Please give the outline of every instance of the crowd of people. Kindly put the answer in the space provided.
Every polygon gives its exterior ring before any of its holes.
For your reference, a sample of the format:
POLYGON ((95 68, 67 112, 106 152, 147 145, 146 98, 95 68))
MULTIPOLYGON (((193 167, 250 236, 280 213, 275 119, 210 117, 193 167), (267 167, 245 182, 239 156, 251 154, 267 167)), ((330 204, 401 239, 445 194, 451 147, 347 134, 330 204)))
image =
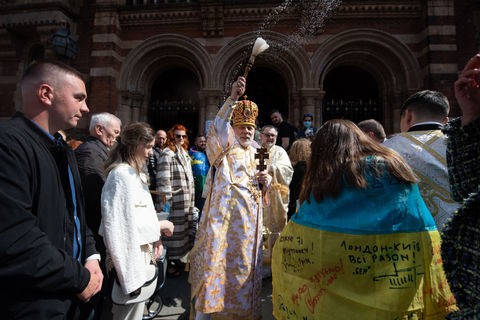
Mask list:
POLYGON ((288 123, 277 109, 270 112, 271 124, 258 128, 258 107, 254 101, 241 100, 248 82, 241 76, 232 85, 230 96, 218 111, 206 135, 198 135, 190 146, 187 128, 179 123, 155 132, 146 122, 123 123, 117 116, 106 112, 91 115, 87 141, 72 148, 60 133, 73 127, 88 113, 86 84, 80 73, 59 61, 41 60, 28 67, 21 80, 22 110, 0 125, 0 236, 0 269, 2 314, 9 319, 142 319, 151 275, 161 256, 167 256, 167 277, 177 277, 187 272, 191 290, 191 319, 261 319, 261 279, 272 279, 273 316, 278 319, 475 319, 480 316, 479 188, 480 184, 480 53, 470 60, 455 83, 455 97, 463 116, 449 121, 450 102, 440 91, 424 90, 413 94, 400 106, 400 133, 387 137, 381 123, 371 118, 357 124, 345 119, 333 119, 314 129, 312 114, 304 114, 298 130, 288 123))

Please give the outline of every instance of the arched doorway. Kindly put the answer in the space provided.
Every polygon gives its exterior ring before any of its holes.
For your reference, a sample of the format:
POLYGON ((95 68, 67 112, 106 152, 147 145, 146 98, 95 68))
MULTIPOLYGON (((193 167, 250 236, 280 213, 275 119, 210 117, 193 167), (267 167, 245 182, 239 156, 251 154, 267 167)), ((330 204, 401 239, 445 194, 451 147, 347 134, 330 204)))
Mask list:
POLYGON ((198 93, 200 86, 199 81, 193 72, 187 69, 181 68, 174 68, 166 70, 159 74, 155 81, 153 82, 148 110, 148 121, 155 130, 161 129, 168 131, 173 125, 178 124, 185 126, 188 130, 189 140, 193 141, 194 136, 198 131, 198 118, 199 104, 198 93))
POLYGON ((260 127, 261 126, 271 123, 270 118, 270 111, 275 109, 280 111, 285 118, 288 118, 288 88, 284 80, 279 73, 269 68, 257 66, 250 71, 247 80, 246 94, 248 99, 254 101, 259 107, 259 114, 258 119, 260 127))
POLYGON ((323 121, 340 118, 350 120, 356 123, 366 119, 375 119, 383 124, 383 113, 380 103, 378 86, 376 81, 370 73, 363 69, 355 66, 339 66, 328 73, 325 78, 324 83, 325 96, 323 101, 323 121))

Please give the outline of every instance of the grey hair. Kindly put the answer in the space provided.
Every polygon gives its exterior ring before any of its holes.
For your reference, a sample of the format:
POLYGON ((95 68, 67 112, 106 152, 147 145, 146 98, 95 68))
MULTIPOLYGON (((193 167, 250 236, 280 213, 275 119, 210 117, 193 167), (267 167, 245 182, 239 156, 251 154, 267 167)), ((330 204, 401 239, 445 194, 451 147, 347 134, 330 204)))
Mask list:
POLYGON ((266 129, 271 129, 275 130, 278 135, 278 129, 272 125, 266 125, 263 127, 262 128, 261 132, 264 133, 266 129))
POLYGON ((120 119, 111 113, 103 112, 104 113, 100 113, 92 115, 91 118, 89 127, 89 131, 92 135, 94 131, 95 133, 95 128, 98 123, 106 128, 110 126, 111 122, 117 120, 120 125, 120 127, 122 123, 120 119))

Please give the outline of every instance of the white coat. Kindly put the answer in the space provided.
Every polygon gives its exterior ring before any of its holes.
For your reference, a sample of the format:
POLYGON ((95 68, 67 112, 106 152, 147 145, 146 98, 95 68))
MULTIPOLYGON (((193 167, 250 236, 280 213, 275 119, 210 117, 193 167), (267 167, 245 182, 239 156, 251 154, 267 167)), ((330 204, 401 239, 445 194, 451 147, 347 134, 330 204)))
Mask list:
POLYGON ((135 170, 128 164, 122 163, 112 170, 109 174, 102 190, 101 200, 102 218, 99 234, 103 236, 107 251, 111 257, 123 291, 127 294, 139 288, 148 280, 145 273, 145 265, 151 262, 150 254, 141 250, 141 246, 145 244, 151 244, 160 238, 160 224, 157 218, 152 199, 147 184, 141 182, 147 180, 143 172, 140 177, 135 170))

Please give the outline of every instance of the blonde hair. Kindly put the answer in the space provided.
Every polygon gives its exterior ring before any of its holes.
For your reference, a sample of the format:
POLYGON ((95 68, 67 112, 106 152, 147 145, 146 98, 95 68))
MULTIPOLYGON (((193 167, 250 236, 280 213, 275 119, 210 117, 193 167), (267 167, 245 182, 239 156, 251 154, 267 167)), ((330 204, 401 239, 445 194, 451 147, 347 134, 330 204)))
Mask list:
POLYGON ((311 142, 310 140, 305 138, 301 138, 293 142, 289 152, 290 162, 291 160, 292 165, 294 165, 299 162, 306 161, 310 158, 311 152, 311 142))

